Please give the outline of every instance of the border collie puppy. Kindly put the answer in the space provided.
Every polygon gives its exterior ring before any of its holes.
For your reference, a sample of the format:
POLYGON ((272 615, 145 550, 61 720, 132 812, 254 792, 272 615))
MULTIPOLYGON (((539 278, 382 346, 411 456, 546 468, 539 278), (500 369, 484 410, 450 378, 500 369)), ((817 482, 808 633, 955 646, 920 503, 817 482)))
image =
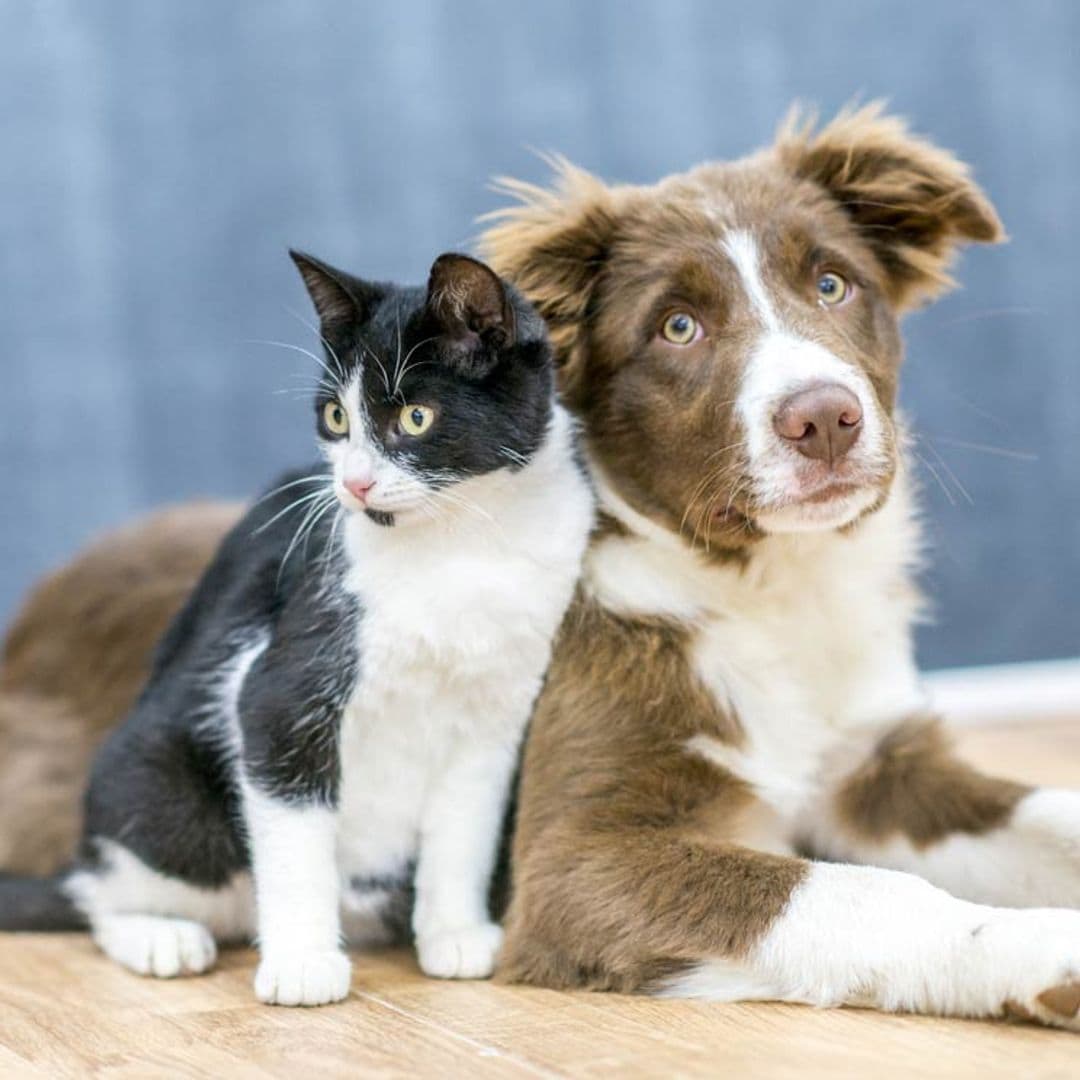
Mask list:
POLYGON ((821 130, 793 119, 767 150, 733 163, 705 165, 651 187, 609 186, 567 164, 554 191, 511 182, 519 203, 487 230, 483 249, 550 321, 566 399, 580 417, 603 514, 533 719, 523 767, 502 975, 513 982, 738 999, 768 999, 970 1016, 1017 1015, 1080 1029, 1080 911, 1080 847, 1080 793, 1027 788, 981 775, 956 759, 927 705, 914 664, 911 628, 920 604, 912 573, 920 549, 902 427, 894 409, 902 352, 898 318, 950 285, 946 269, 959 242, 1001 240, 998 216, 961 164, 872 107, 843 114, 821 130))
POLYGON ((593 520, 591 490, 575 453, 572 421, 556 400, 550 350, 541 319, 484 265, 464 255, 443 255, 434 263, 426 291, 361 281, 303 255, 294 256, 319 314, 326 356, 314 407, 326 468, 285 479, 234 527, 164 639, 144 694, 96 758, 87 798, 84 837, 75 869, 57 880, 0 882, 0 928, 49 929, 87 924, 105 953, 134 971, 165 977, 208 970, 218 942, 257 936, 261 956, 254 987, 260 1001, 315 1006, 347 995, 351 968, 340 943, 387 939, 410 921, 423 971, 442 978, 490 975, 502 934, 488 915, 488 889, 520 743, 551 653, 551 643, 574 590, 593 520))

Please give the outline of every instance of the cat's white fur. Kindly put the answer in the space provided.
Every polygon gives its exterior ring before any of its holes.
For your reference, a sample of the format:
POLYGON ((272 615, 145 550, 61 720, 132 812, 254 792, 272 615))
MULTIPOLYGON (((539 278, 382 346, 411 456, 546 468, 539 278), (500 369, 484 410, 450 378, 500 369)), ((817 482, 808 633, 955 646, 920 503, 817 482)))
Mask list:
MULTIPOLYGON (((121 845, 109 843, 102 853, 107 872, 76 875, 68 888, 90 918, 97 941, 114 959, 139 972, 167 976, 202 970, 214 962, 213 940, 256 932, 261 952, 255 991, 263 1002, 311 1005, 337 1000, 349 993, 349 963, 341 948, 344 929, 366 940, 378 935, 378 911, 369 898, 352 899, 350 879, 405 874, 416 859, 414 927, 421 966, 429 975, 478 978, 491 972, 502 936, 487 914, 487 892, 520 741, 549 660, 553 638, 575 587, 593 518, 591 488, 574 459, 572 420, 557 405, 544 444, 521 469, 499 471, 456 483, 450 496, 422 511, 423 485, 381 457, 368 437, 354 387, 346 394, 352 435, 328 452, 338 482, 359 464, 378 476, 399 524, 383 527, 357 512, 346 515, 343 546, 352 567, 345 580, 364 608, 359 631, 360 676, 340 727, 341 789, 337 810, 270 799, 241 777, 244 813, 252 853, 254 882, 244 874, 223 890, 199 890, 156 874, 121 845)), ((266 643, 263 636, 238 646, 236 661, 220 681, 220 709, 240 750, 236 707, 245 676, 266 643)))

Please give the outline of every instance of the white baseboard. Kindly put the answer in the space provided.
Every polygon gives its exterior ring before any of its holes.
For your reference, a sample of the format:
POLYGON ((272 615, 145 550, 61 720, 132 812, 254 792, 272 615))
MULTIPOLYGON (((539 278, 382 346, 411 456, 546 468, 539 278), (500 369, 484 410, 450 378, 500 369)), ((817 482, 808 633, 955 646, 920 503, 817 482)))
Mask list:
POLYGON ((925 674, 925 679, 934 707, 948 722, 960 725, 971 725, 1072 718, 1080 722, 1080 658, 1061 660, 942 670, 925 674))

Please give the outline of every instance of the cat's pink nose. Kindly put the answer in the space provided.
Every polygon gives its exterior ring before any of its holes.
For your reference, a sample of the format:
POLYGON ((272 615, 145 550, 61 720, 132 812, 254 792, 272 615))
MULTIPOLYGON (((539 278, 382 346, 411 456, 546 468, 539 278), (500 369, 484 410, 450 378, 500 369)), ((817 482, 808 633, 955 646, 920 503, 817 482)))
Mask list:
POLYGON ((363 504, 367 501, 367 496, 375 485, 374 479, 347 479, 343 481, 345 489, 363 504))

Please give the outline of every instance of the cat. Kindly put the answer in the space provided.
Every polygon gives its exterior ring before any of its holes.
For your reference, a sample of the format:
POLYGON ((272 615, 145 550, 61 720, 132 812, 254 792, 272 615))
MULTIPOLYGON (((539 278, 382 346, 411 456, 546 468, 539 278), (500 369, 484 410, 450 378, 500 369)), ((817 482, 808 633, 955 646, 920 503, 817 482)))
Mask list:
POLYGON ((541 318, 485 265, 465 255, 445 254, 434 261, 426 290, 359 280, 304 254, 292 253, 317 312, 325 351, 314 407, 324 465, 285 477, 233 529, 161 642, 148 684, 125 723, 105 742, 91 773, 83 838, 73 868, 53 879, 0 880, 0 929, 57 929, 87 925, 103 952, 135 972, 166 977, 209 970, 218 944, 257 936, 256 997, 267 1003, 318 1006, 347 996, 352 970, 341 943, 383 942, 411 925, 422 970, 438 977, 485 977, 492 971, 502 934, 487 912, 488 889, 521 742, 559 624, 572 598, 593 519, 593 499, 569 416, 556 399, 550 348, 541 318))

